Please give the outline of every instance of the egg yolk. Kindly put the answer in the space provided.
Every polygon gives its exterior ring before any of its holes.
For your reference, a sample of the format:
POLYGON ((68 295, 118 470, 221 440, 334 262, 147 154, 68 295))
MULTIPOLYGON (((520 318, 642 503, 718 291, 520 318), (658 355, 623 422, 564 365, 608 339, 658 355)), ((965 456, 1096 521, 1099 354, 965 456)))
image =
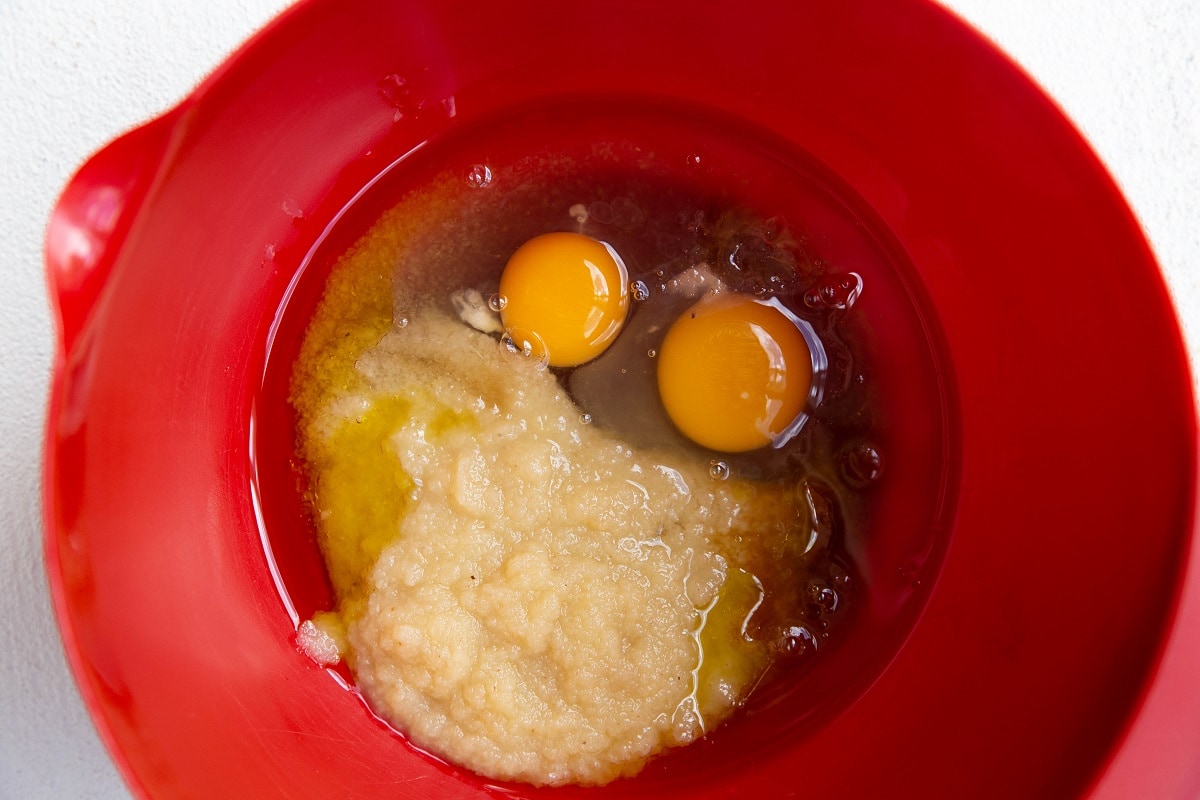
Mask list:
POLYGON ((629 309, 628 273, 621 259, 609 245, 582 234, 569 232, 554 232, 540 235, 524 243, 510 258, 501 276, 499 291, 504 303, 501 312, 502 322, 513 341, 547 359, 550 366, 563 367, 577 366, 595 358, 611 344, 623 325, 629 309))
POLYGON ((791 429, 803 410, 809 394, 813 373, 811 352, 800 328, 775 300, 765 302, 734 294, 719 294, 704 298, 675 320, 661 346, 657 374, 660 397, 669 416, 680 432, 700 445, 723 452, 743 452, 774 443, 791 429))

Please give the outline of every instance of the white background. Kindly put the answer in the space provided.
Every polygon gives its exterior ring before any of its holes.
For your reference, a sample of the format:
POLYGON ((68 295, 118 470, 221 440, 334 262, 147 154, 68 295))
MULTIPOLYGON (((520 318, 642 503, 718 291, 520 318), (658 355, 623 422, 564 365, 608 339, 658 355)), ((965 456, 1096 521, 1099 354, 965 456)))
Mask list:
MULTIPOLYGON (((243 40, 285 6, 280 0, 209 0, 203 3, 167 3, 160 0, 0 0, 0 619, 0 800, 128 799, 128 793, 100 745, 67 670, 49 606, 41 558, 40 444, 53 335, 42 277, 41 242, 48 213, 60 189, 81 161, 111 138, 172 106, 243 40)), ((1176 299, 1195 364, 1200 348, 1200 4, 1195 0, 945 0, 948 5, 998 43, 1060 103, 1109 166, 1149 235, 1176 299)))

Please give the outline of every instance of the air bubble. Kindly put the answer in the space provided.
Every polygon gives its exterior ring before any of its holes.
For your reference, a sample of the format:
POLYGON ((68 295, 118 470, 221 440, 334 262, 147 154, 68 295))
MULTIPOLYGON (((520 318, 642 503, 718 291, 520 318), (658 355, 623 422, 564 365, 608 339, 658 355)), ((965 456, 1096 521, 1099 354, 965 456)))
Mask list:
POLYGON ((836 611, 839 603, 839 597, 836 591, 822 582, 814 581, 808 584, 809 600, 823 612, 832 612, 836 611))
POLYGON ((656 350, 652 348, 647 351, 647 356, 652 359, 656 357, 657 356, 657 352, 656 350))
POLYGON ((585 425, 590 425, 592 422, 592 414, 584 412, 580 415, 579 420, 580 424, 585 425))
POLYGON ((841 455, 839 461, 840 473, 847 484, 856 488, 862 488, 878 480, 883 471, 883 459, 881 454, 875 446, 868 442, 856 442, 847 446, 841 455))
POLYGON ((725 480, 729 478, 731 473, 729 464, 723 461, 717 460, 711 460, 709 467, 709 475, 715 480, 725 480))
POLYGON ((686 157, 685 161, 688 167, 696 167, 700 165, 702 160, 700 155, 696 153, 691 153, 686 157))
POLYGON ((508 328, 503 333, 500 340, 501 347, 507 352, 524 356, 535 360, 539 367, 547 367, 549 360, 549 354, 543 342, 536 333, 515 328, 508 328))
POLYGON ((482 164, 474 164, 467 170, 466 179, 466 184, 472 188, 486 188, 492 181, 493 177, 493 173, 489 166, 482 164))
POLYGON ((608 224, 613 222, 613 212, 611 207, 607 202, 601 201, 594 201, 587 206, 587 211, 590 219, 600 224, 608 224))
POLYGON ((408 326, 409 322, 408 318, 404 316, 401 316, 395 319, 395 326, 398 328, 404 328, 408 326))
POLYGON ((789 658, 799 658, 815 654, 818 648, 818 637, 807 625, 787 625, 773 643, 773 648, 779 656, 789 658))
POLYGON ((632 297, 635 301, 644 301, 648 299, 650 295, 650 289, 641 279, 631 282, 629 289, 632 297))
POLYGON ((492 294, 488 299, 487 303, 490 310, 497 313, 503 311, 507 305, 508 300, 504 295, 498 294, 492 294))
POLYGON ((861 294, 863 287, 863 281, 859 273, 852 272, 844 274, 828 276, 815 286, 807 290, 803 297, 804 302, 808 307, 816 309, 825 308, 829 309, 846 310, 853 306, 861 294))
POLYGON ((611 223, 619 227, 627 229, 636 227, 644 221, 645 215, 638 205, 626 197, 616 197, 610 205, 612 216, 611 223))

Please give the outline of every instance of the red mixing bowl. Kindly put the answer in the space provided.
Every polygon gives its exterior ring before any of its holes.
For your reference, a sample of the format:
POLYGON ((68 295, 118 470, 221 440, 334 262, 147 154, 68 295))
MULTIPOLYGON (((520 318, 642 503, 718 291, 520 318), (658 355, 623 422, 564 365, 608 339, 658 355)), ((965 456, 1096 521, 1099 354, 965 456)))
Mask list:
POLYGON ((148 798, 476 798, 502 791, 513 796, 685 797, 1180 798, 1200 797, 1200 550, 1197 546, 1197 419, 1181 336, 1153 256, 1118 190, 1078 134, 1021 72, 947 12, 924 0, 769 3, 512 3, 308 0, 275 20, 174 110, 101 149, 68 184, 49 224, 46 267, 59 333, 45 449, 46 562, 68 658, 101 735, 134 792, 148 798), (296 649, 295 574, 309 556, 279 553, 252 448, 273 331, 307 256, 342 213, 392 163, 418 163, 443 137, 545 99, 594 97, 699 109, 782 140, 854 193, 901 252, 944 348, 941 377, 954 420, 942 548, 924 573, 921 600, 889 655, 846 701, 767 747, 731 736, 708 767, 664 768, 596 790, 495 787, 410 748, 341 684, 296 649))

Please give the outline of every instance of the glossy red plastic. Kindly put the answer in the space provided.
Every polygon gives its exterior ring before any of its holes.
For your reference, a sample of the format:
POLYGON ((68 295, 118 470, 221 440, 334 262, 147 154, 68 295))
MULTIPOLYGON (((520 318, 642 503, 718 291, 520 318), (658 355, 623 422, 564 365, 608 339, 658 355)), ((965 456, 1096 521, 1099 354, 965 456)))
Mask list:
POLYGON ((410 750, 292 644, 296 622, 282 600, 260 534, 250 450, 252 407, 263 376, 269 330, 303 256, 338 212, 392 160, 439 135, 526 101, 591 93, 668 98, 734 116, 781 136, 837 174, 871 206, 913 263, 944 336, 960 412, 961 469, 948 552, 926 608, 898 655, 854 703, 811 733, 753 758, 751 768, 625 781, 597 791, 509 789, 518 796, 1063 798, 1200 797, 1200 549, 1197 545, 1197 432, 1194 400, 1177 322, 1150 250, 1110 177, 1054 105, 1014 66, 949 13, 924 0, 685 3, 513 3, 310 0, 288 10, 171 112, 100 150, 68 184, 47 231, 47 273, 60 331, 45 445, 46 562, 67 654, 101 735, 134 792, 146 798, 477 798, 496 790, 410 750))

